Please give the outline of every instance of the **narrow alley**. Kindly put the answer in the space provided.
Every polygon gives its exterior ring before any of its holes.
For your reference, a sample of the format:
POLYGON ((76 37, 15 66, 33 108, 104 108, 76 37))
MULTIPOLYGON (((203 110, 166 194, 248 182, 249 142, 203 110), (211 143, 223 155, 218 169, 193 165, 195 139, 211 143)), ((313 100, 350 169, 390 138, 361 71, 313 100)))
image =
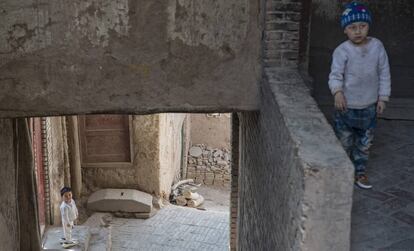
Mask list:
POLYGON ((414 121, 380 120, 378 126, 371 154, 371 158, 368 168, 368 174, 373 186, 373 190, 363 190, 356 188, 354 190, 353 200, 351 240, 352 240, 352 251, 380 251, 414 250, 414 139, 414 121))

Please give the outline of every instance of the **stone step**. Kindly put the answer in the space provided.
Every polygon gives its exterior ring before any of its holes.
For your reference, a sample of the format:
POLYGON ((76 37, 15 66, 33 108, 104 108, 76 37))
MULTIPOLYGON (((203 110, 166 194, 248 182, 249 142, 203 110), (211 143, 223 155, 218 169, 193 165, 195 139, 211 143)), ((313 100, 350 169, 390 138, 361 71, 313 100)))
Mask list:
POLYGON ((87 206, 89 210, 103 212, 112 212, 135 213, 150 213, 152 209, 152 196, 147 193, 132 189, 104 189, 97 191, 90 196, 88 200, 87 206))
POLYGON ((90 229, 91 235, 88 251, 110 251, 111 249, 112 244, 111 237, 111 228, 110 226, 108 227, 95 227, 90 229))
POLYGON ((109 225, 112 219, 112 215, 108 213, 95 213, 89 217, 83 225, 90 227, 91 236, 89 244, 89 248, 88 251, 110 251, 112 246, 111 235, 111 226, 109 225))
POLYGON ((88 251, 89 243, 91 235, 89 226, 75 226, 72 231, 72 238, 78 240, 79 244, 73 247, 66 249, 61 246, 60 240, 63 236, 63 232, 62 227, 51 227, 46 230, 43 236, 42 245, 42 251, 58 251, 62 250, 83 251, 88 251))

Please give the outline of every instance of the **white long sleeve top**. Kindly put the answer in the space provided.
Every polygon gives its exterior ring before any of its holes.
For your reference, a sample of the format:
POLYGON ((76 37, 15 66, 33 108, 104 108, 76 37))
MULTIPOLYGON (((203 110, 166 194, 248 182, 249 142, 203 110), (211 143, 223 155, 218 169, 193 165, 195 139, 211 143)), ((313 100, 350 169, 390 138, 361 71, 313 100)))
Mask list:
POLYGON ((78 218, 78 211, 74 200, 72 198, 71 203, 67 203, 63 201, 60 206, 61 215, 62 219, 62 224, 64 225, 68 224, 73 225, 75 220, 78 218))
POLYGON ((332 59, 331 71, 329 77, 329 87, 333 95, 339 91, 343 91, 347 103, 347 107, 355 109, 363 109, 375 103, 379 100, 388 101, 391 93, 391 81, 390 70, 387 53, 381 41, 372 37, 368 37, 368 43, 358 46, 348 40, 339 45, 334 51, 332 59))

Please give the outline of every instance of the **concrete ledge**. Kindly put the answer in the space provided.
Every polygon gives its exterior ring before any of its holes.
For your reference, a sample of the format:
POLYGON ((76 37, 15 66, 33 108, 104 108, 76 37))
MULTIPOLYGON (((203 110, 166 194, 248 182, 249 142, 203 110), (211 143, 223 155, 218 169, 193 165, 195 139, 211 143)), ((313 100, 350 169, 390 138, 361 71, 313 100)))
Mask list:
POLYGON ((94 193, 89 197, 87 205, 88 209, 93 211, 108 212, 116 212, 139 213, 147 213, 151 212, 152 208, 152 195, 137 190, 129 189, 103 189, 94 193))
POLYGON ((271 69, 266 74, 267 80, 265 89, 270 88, 274 97, 285 124, 294 143, 303 173, 303 197, 301 202, 302 214, 300 225, 301 237, 299 245, 301 250, 350 250, 350 223, 352 203, 353 181, 353 166, 324 116, 311 96, 299 74, 296 70, 278 69, 271 69))
MULTIPOLYGON (((407 98, 395 98, 391 97, 390 102, 387 102, 387 106, 385 112, 379 116, 380 119, 395 120, 414 120, 414 100, 407 98)), ((317 97, 318 104, 324 113, 330 118, 333 111, 333 98, 329 96, 328 97, 317 97)))
POLYGON ((265 77, 262 84, 260 112, 246 113, 239 114, 240 122, 240 152, 239 193, 238 250, 316 250, 321 251, 350 250, 350 222, 352 203, 353 181, 353 166, 336 137, 332 129, 314 101, 296 69, 274 68, 265 70, 265 77))

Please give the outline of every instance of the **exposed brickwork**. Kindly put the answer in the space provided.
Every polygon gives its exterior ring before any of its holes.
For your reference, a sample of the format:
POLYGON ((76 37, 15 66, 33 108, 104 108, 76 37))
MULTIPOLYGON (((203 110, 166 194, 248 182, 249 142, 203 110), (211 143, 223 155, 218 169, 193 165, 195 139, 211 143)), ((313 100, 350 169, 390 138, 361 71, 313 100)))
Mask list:
POLYGON ((45 213, 46 223, 50 224, 54 224, 52 222, 51 211, 50 190, 49 169, 48 153, 47 148, 48 150, 47 143, 47 135, 46 122, 46 118, 41 118, 42 138, 42 146, 43 162, 45 189, 45 213))
POLYGON ((301 8, 309 6, 305 0, 266 0, 265 26, 263 45, 263 62, 265 77, 262 83, 260 113, 243 113, 240 118, 241 128, 241 159, 239 176, 240 188, 239 193, 238 250, 331 250, 333 246, 338 250, 349 250, 349 228, 352 187, 352 167, 316 104, 311 98, 298 71, 299 65, 306 63, 303 59, 307 52, 307 26, 301 25, 302 15, 308 20, 307 12, 301 8), (342 161, 342 174, 333 182, 333 172, 329 167, 339 165, 320 153, 324 150, 330 152, 328 156, 335 156, 342 161), (321 239, 317 235, 326 236, 332 231, 340 233, 333 238, 321 239), (313 145, 318 145, 318 141, 328 148, 315 152, 313 145), (329 223, 332 219, 343 224, 333 226, 329 223), (326 208, 322 214, 319 208, 326 208))
POLYGON ((231 186, 230 209, 230 248, 232 251, 237 250, 237 221, 238 217, 239 197, 239 165, 240 143, 239 145, 240 125, 238 115, 234 113, 232 116, 232 133, 231 137, 232 153, 231 176, 231 186))
POLYGON ((244 113, 241 117, 241 143, 243 147, 240 168, 240 208, 238 244, 241 250, 298 250, 300 240, 302 232, 300 228, 300 211, 301 197, 303 193, 302 176, 298 160, 294 155, 293 143, 289 136, 288 130, 282 122, 282 115, 276 109, 277 105, 269 98, 267 102, 268 108, 260 113, 244 113))
POLYGON ((297 0, 292 0, 288 1, 284 0, 266 0, 266 7, 265 24, 263 52, 264 56, 263 61, 265 67, 294 67, 298 65, 299 55, 299 35, 301 15, 301 1, 297 0))
POLYGON ((238 250, 333 250, 349 250, 350 230, 350 219, 352 195, 353 167, 326 120, 311 97, 296 69, 281 68, 265 69, 265 79, 262 85, 262 100, 260 113, 241 113, 241 159, 239 176, 240 188, 240 207, 238 225, 238 250), (333 237, 332 232, 336 233, 333 237))

